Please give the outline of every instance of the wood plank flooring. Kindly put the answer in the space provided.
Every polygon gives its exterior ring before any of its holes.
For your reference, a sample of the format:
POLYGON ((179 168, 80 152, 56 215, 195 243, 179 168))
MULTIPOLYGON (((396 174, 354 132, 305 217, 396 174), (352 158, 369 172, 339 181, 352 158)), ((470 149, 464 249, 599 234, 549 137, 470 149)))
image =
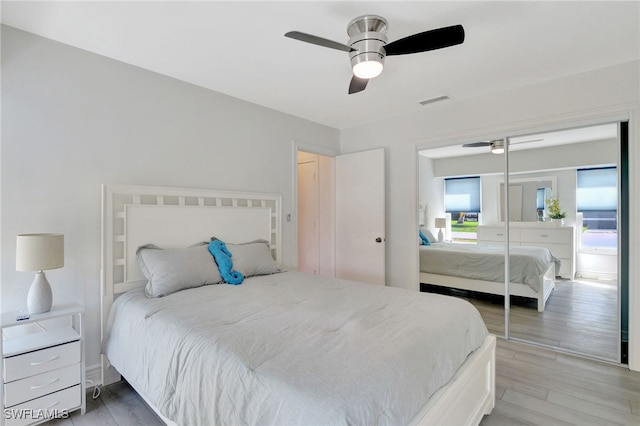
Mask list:
MULTIPOLYGON (((605 282, 584 280, 567 281, 560 280, 549 298, 544 312, 538 313, 534 299, 512 298, 510 321, 510 336, 516 338, 543 344, 609 361, 619 362, 618 355, 619 336, 617 329, 617 288, 615 284, 605 282)), ((429 290, 455 295, 468 300, 478 308, 490 332, 499 336, 504 336, 504 318, 503 297, 499 296, 474 293, 471 298, 468 291, 444 290, 430 286, 429 290)))
POLYGON ((618 366, 561 353, 521 343, 499 339, 497 351, 496 394, 496 405, 490 416, 485 416, 481 423, 485 426, 496 425, 640 425, 640 373, 618 366))
MULTIPOLYGON (((510 425, 578 425, 582 426, 599 425, 640 425, 640 372, 634 372, 622 367, 552 351, 542 348, 498 338, 496 358, 496 405, 491 414, 483 418, 481 426, 510 425)), ((89 425, 93 426, 112 425, 132 426, 137 425, 163 425, 161 421, 126 382, 120 382, 103 388, 100 397, 94 400, 87 393, 87 413, 83 416, 74 411, 68 419, 55 420, 46 424, 68 426, 89 425)))

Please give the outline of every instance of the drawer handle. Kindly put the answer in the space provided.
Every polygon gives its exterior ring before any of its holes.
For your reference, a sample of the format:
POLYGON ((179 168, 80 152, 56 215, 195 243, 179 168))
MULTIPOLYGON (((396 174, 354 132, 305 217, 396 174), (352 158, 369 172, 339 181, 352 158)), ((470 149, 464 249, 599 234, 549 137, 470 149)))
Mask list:
POLYGON ((31 385, 31 390, 34 390, 42 388, 50 385, 60 380, 59 378, 56 378, 51 381, 45 384, 38 385, 32 386, 31 385))
POLYGON ((540 236, 544 238, 548 237, 548 234, 540 234, 540 236))
POLYGON ((42 365, 55 360, 59 358, 59 356, 55 356, 45 361, 32 362, 31 361, 30 366, 37 366, 42 365))
POLYGON ((504 236, 504 234, 502 233, 498 233, 495 235, 500 236, 504 236))

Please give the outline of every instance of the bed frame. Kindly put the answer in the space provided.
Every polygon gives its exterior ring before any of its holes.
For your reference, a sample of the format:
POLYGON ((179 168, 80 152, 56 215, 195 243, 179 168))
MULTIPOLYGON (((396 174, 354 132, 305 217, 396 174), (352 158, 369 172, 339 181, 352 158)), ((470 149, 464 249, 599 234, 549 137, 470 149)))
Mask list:
MULTIPOLYGON (((102 264, 101 273, 102 335, 103 339, 112 303, 118 295, 133 289, 143 287, 146 283, 137 265, 135 250, 138 246, 152 242, 162 247, 184 247, 202 240, 204 236, 216 236, 228 242, 240 242, 258 239, 270 240, 272 253, 277 262, 281 263, 281 195, 271 194, 130 185, 102 185, 102 264)), ((439 424, 479 424, 483 416, 490 413, 495 404, 495 336, 489 334, 481 347, 471 354, 449 383, 435 393, 413 420, 412 424, 428 425, 439 424)), ((102 385, 118 382, 122 377, 102 354, 102 385)), ((165 418, 144 394, 140 395, 167 425, 175 423, 165 418)), ((130 383, 135 390, 136 383, 130 383)))
MULTIPOLYGON (((495 282, 464 278, 460 277, 428 273, 420 271, 420 283, 429 284, 443 287, 467 290, 504 296, 505 292, 505 287, 504 282, 495 282)), ((519 296, 537 299, 537 312, 544 312, 545 306, 548 299, 555 286, 555 265, 552 263, 548 270, 542 275, 538 277, 538 286, 543 291, 537 292, 527 284, 510 282, 509 286, 509 291, 510 295, 519 296)))

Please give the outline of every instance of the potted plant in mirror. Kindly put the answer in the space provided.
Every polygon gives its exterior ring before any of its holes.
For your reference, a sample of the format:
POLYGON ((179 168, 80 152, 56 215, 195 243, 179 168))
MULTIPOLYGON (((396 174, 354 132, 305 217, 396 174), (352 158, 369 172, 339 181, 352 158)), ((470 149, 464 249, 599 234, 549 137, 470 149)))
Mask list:
POLYGON ((564 219, 566 216, 566 212, 562 211, 559 201, 558 197, 551 197, 546 200, 547 205, 547 209, 551 222, 558 224, 560 226, 564 224, 564 219))

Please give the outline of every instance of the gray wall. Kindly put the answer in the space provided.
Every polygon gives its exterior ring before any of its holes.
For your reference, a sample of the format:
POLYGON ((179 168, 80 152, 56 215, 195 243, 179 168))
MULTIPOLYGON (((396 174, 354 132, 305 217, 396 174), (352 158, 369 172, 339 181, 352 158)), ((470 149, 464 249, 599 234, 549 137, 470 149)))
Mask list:
MULTIPOLYGON (((65 268, 46 272, 54 292, 54 303, 73 301, 85 303, 87 311, 87 366, 94 366, 99 363, 100 315, 100 192, 102 183, 116 183, 254 191, 283 194, 283 214, 292 213, 293 141, 322 147, 330 151, 338 151, 339 135, 337 130, 268 109, 24 32, 2 26, 2 106, 1 186, 2 311, 26 308, 26 294, 35 274, 15 271, 15 238, 18 233, 57 232, 65 234, 65 268)), ((286 265, 296 265, 294 225, 283 222, 283 260, 286 265)))

